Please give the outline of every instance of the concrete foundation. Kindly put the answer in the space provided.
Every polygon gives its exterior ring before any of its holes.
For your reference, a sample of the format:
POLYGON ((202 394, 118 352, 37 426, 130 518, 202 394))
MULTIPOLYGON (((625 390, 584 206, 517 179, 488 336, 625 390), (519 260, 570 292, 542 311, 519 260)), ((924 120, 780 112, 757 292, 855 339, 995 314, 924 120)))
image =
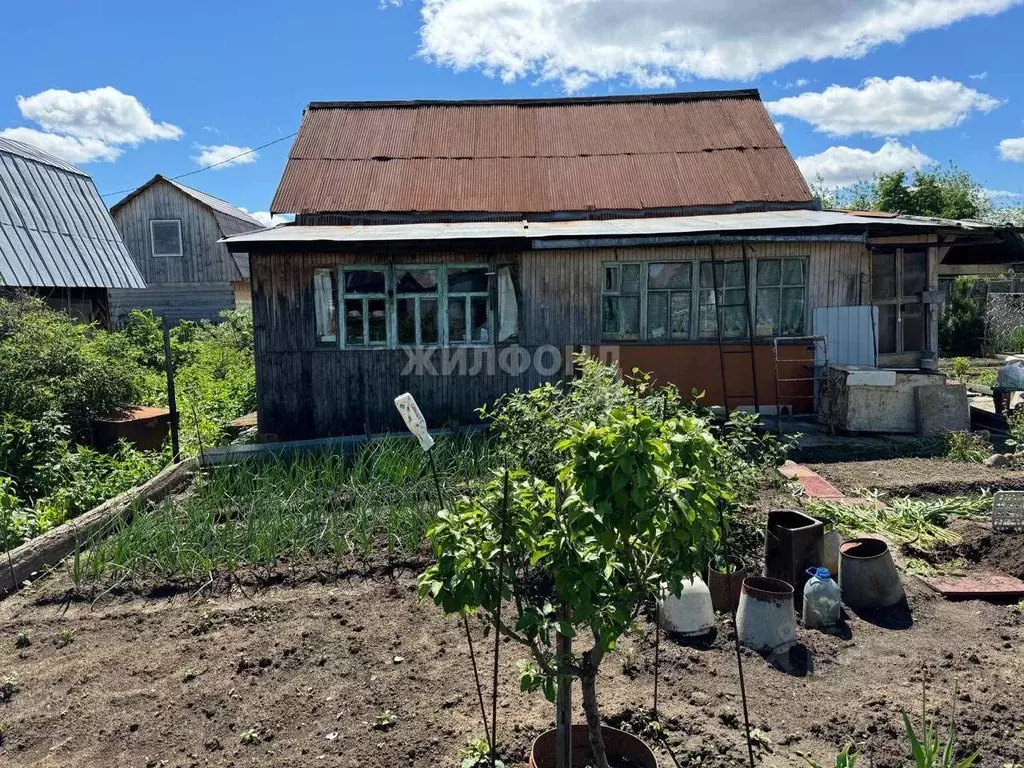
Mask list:
POLYGON ((938 436, 954 431, 966 431, 970 429, 970 415, 965 385, 938 384, 918 387, 915 391, 919 434, 926 437, 938 436))

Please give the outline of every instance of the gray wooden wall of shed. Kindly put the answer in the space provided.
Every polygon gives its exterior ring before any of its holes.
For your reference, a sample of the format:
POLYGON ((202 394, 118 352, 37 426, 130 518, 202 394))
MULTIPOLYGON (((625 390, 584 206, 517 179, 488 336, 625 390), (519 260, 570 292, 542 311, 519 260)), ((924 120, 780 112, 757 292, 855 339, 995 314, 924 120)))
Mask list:
POLYGON ((225 245, 217 242, 222 236, 216 217, 208 208, 168 183, 157 182, 128 202, 113 215, 114 222, 147 284, 220 282, 225 283, 238 279, 238 272, 225 245), (154 257, 151 249, 150 220, 180 219, 181 223, 183 257, 154 257))
POLYGON ((235 287, 229 282, 156 284, 146 289, 110 289, 109 294, 111 323, 119 327, 122 316, 133 309, 149 309, 158 317, 166 318, 173 326, 182 320, 198 321, 204 319, 216 321, 222 311, 235 308, 235 287))
MULTIPOLYGON (((484 369, 473 375, 411 375, 404 373, 410 355, 404 350, 341 350, 316 348, 314 327, 313 270, 345 264, 401 264, 469 262, 513 265, 517 270, 520 311, 518 343, 532 355, 539 346, 556 345, 561 351, 601 343, 601 303, 602 265, 608 261, 707 259, 711 254, 708 246, 543 250, 520 253, 431 253, 414 255, 382 249, 370 255, 343 253, 296 253, 252 254, 252 275, 258 405, 260 431, 287 440, 399 429, 401 424, 391 400, 406 390, 414 394, 432 424, 474 422, 476 408, 517 387, 529 389, 542 381, 566 378, 564 369, 546 377, 532 369, 519 376, 484 369)), ((808 308, 862 303, 864 268, 870 264, 864 245, 855 243, 774 243, 749 245, 751 257, 809 256, 808 308)), ((742 258, 740 245, 719 245, 715 254, 718 259, 742 258)))

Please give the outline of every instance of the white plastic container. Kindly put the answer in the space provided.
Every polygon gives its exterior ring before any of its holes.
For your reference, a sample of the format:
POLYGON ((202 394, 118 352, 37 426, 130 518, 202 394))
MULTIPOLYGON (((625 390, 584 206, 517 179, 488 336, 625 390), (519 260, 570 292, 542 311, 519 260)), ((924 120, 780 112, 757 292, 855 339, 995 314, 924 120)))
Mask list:
POLYGON ((697 636, 709 633, 715 626, 715 616, 710 591, 699 575, 695 575, 692 580, 683 580, 683 590, 677 595, 665 595, 660 610, 662 624, 667 631, 683 636, 697 636))
POLYGON ((832 579, 830 571, 826 568, 810 568, 806 571, 811 577, 804 587, 803 596, 803 623, 806 628, 822 629, 834 626, 839 623, 841 611, 841 594, 839 585, 832 579))

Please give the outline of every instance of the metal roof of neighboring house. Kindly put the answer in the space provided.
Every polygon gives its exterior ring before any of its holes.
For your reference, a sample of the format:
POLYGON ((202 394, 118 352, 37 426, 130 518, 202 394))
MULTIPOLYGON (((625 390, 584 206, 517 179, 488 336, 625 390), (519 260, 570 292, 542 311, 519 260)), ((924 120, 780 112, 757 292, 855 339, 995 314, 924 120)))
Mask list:
POLYGON ((80 287, 145 288, 144 281, 126 248, 91 178, 87 174, 64 161, 27 144, 0 137, 0 285, 27 287, 80 287))
POLYGON ((693 208, 752 206, 763 208, 812 206, 812 195, 755 90, 566 99, 414 102, 313 102, 307 108, 271 209, 283 213, 449 213, 536 214, 597 211, 682 211, 693 208))
POLYGON ((187 186, 177 181, 158 174, 147 182, 113 205, 110 210, 113 215, 123 206, 154 184, 160 181, 166 182, 199 202, 211 210, 218 222, 223 236, 228 236, 257 229, 264 229, 265 225, 245 211, 221 199, 187 186))

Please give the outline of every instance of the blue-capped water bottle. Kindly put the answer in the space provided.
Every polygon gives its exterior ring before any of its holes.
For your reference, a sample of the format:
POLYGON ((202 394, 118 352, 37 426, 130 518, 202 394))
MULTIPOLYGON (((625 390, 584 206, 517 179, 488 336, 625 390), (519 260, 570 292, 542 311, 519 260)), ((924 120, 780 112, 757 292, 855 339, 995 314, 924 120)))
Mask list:
POLYGON ((841 595, 839 586, 831 577, 830 571, 825 567, 807 568, 807 574, 812 577, 806 583, 803 593, 803 623, 806 628, 814 628, 821 629, 834 626, 839 623, 841 612, 841 595))

